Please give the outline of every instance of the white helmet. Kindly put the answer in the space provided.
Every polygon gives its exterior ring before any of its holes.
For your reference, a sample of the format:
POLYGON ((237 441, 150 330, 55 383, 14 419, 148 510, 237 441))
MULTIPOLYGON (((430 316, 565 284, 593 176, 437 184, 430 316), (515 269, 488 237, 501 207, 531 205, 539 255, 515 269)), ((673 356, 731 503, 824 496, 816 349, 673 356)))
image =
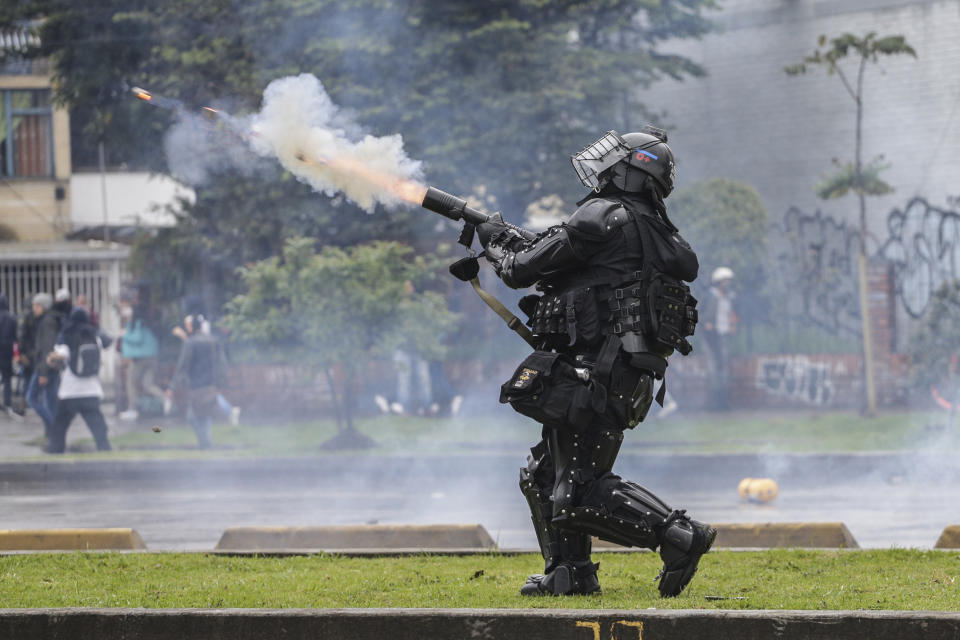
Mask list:
POLYGON ((734 272, 728 267, 721 266, 716 268, 712 273, 711 278, 711 283, 716 283, 725 280, 732 280, 734 276, 734 272))

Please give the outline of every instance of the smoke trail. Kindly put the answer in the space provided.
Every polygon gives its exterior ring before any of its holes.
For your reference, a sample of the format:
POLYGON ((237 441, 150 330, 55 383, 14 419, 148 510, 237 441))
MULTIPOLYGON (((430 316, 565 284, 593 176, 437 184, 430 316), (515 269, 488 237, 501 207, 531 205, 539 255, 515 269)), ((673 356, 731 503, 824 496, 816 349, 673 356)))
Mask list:
POLYGON ((206 184, 213 174, 231 170, 248 177, 273 171, 273 163, 250 153, 245 123, 222 112, 218 112, 219 118, 217 122, 224 126, 212 127, 210 118, 178 109, 178 120, 168 131, 164 139, 164 146, 168 165, 176 178, 190 185, 196 186, 206 184))
POLYGON ((204 107, 200 115, 186 111, 181 102, 136 87, 132 90, 137 97, 157 107, 178 112, 178 121, 168 132, 164 142, 169 167, 176 177, 192 185, 207 183, 211 173, 231 169, 248 176, 269 172, 268 160, 276 159, 289 172, 318 191, 330 196, 341 194, 368 212, 372 212, 376 205, 421 204, 427 188, 421 183, 422 165, 405 154, 401 135, 377 137, 365 133, 349 114, 334 104, 317 78, 308 73, 276 80, 268 84, 260 113, 245 117, 234 117, 221 110, 204 107), (257 156, 246 151, 251 148, 257 156))
POLYGON ((378 203, 388 206, 395 206, 404 202, 417 202, 418 182, 422 174, 421 163, 409 158, 403 150, 403 141, 400 134, 381 137, 366 135, 354 141, 347 131, 356 126, 332 101, 317 78, 309 73, 274 80, 265 89, 262 110, 250 119, 250 145, 257 154, 278 159, 283 167, 318 191, 330 196, 340 193, 370 213, 378 203))

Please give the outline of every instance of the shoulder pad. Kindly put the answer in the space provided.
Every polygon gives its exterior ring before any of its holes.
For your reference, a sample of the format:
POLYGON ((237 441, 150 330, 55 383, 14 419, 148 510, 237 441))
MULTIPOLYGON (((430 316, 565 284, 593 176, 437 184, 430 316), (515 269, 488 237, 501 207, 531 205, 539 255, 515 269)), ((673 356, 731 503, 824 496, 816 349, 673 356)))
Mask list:
POLYGON ((605 236, 613 230, 622 226, 629 221, 629 214, 620 202, 599 198, 594 198, 583 205, 572 215, 567 224, 570 229, 581 234, 600 237, 605 236))

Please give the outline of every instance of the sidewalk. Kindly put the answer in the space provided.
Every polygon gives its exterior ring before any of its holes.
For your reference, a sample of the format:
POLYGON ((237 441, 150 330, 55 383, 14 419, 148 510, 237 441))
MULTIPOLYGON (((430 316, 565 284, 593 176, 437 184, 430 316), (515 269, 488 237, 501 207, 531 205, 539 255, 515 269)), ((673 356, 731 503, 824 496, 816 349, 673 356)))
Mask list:
MULTIPOLYGON (((12 460, 45 456, 42 450, 42 439, 44 432, 43 422, 34 411, 28 409, 26 417, 0 415, 0 460, 12 460)), ((126 433, 150 429, 150 424, 119 420, 114 414, 114 404, 104 404, 103 411, 108 427, 108 437, 126 433)), ((68 453, 78 441, 86 440, 90 441, 92 437, 83 419, 78 415, 71 424, 66 439, 68 453)))

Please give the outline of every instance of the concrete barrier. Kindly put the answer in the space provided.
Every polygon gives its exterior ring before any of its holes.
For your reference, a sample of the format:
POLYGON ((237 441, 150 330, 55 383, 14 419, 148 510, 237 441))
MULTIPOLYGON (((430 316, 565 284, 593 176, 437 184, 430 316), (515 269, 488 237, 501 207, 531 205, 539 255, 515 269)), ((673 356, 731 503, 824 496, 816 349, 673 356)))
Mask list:
POLYGON ((846 526, 840 522, 825 522, 823 523, 761 523, 739 524, 717 524, 718 535, 714 546, 718 548, 724 547, 747 548, 797 547, 802 548, 859 548, 858 544, 846 526))
POLYGON ((820 638, 859 640, 920 640, 960 637, 960 613, 903 611, 669 610, 452 609, 249 610, 245 609, 204 610, 190 609, 61 609, 27 610, 0 609, 0 637, 21 640, 64 640, 68 638, 96 638, 102 640, 208 640, 216 638, 235 640, 275 640, 279 638, 299 638, 369 640, 460 640, 464 638, 552 640, 652 640, 686 638, 736 638, 740 640, 794 640, 820 638))
POLYGON ((942 549, 960 549, 960 525, 949 525, 942 530, 942 532, 935 544, 933 548, 942 549))
POLYGON ((141 550, 147 548, 137 530, 129 528, 105 528, 103 529, 49 529, 27 530, 0 530, 0 550, 13 551, 80 550, 141 550))
POLYGON ((492 549, 496 544, 483 526, 478 524, 462 525, 374 525, 307 527, 236 527, 225 530, 216 546, 216 551, 254 551, 307 549, 337 551, 342 550, 373 549, 437 550, 444 549, 492 549))
MULTIPOLYGON (((719 534, 712 548, 764 548, 783 547, 806 548, 859 548, 858 544, 844 524, 839 522, 825 523, 773 523, 715 524, 719 534)), ((598 550, 606 550, 620 547, 614 544, 594 538, 594 547, 598 550)))

